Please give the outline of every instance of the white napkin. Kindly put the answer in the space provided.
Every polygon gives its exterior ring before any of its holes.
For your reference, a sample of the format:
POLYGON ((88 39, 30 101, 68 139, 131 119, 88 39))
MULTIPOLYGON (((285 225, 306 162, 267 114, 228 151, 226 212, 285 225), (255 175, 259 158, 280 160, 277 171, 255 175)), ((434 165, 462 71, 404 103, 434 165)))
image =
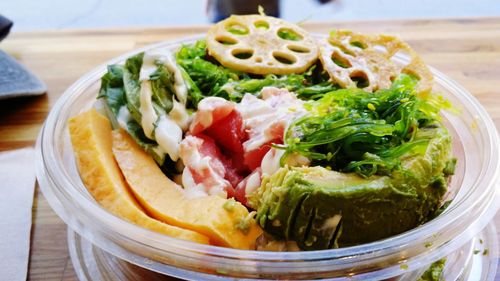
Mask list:
POLYGON ((30 234, 32 222, 32 209, 35 181, 34 152, 33 148, 26 148, 17 150, 0 153, 0 279, 16 281, 26 280, 28 267, 30 243, 30 234))

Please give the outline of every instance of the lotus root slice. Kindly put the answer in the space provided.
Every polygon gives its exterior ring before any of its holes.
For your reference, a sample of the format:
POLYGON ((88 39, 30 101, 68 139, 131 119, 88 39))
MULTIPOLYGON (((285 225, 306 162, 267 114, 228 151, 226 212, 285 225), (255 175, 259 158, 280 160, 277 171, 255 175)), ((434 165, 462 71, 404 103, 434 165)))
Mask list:
POLYGON ((399 74, 404 73, 412 75, 419 79, 416 90, 420 94, 427 94, 432 90, 433 77, 429 69, 423 61, 410 46, 395 36, 381 35, 370 36, 354 33, 350 31, 335 31, 331 33, 329 38, 320 40, 320 59, 324 67, 333 81, 342 87, 347 88, 357 87, 369 92, 373 92, 379 89, 385 89, 390 87, 393 81, 399 74), (409 57, 409 63, 403 64, 394 61, 395 54, 401 54, 409 57))
POLYGON ((207 37, 207 45, 208 53, 224 66, 229 68, 254 74, 275 74, 279 75, 305 72, 318 58, 319 52, 316 40, 303 29, 294 24, 273 17, 257 15, 248 15, 238 16, 234 15, 210 27, 207 37))

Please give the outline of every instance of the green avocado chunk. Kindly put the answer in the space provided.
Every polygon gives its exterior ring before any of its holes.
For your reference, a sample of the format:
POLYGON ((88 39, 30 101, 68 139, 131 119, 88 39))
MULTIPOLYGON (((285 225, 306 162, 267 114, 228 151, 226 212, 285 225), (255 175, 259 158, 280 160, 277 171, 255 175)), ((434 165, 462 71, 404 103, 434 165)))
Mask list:
POLYGON ((354 173, 341 173, 318 166, 310 167, 283 167, 273 175, 264 178, 260 188, 253 195, 250 201, 257 210, 257 221, 268 232, 284 239, 296 241, 302 250, 315 250, 341 247, 374 241, 398 234, 416 227, 428 220, 439 207, 441 200, 447 189, 447 178, 449 174, 444 172, 451 160, 451 140, 446 128, 441 124, 437 122, 419 129, 414 139, 428 140, 423 152, 410 151, 401 156, 400 167, 387 175, 374 175, 365 179, 354 173))

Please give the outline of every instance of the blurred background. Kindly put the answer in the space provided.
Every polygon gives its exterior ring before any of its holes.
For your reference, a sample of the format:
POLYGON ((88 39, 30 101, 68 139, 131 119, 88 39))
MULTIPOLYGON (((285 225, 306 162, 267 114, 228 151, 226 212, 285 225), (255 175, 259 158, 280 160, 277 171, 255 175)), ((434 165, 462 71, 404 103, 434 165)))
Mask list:
POLYGON ((301 0, 185 0, 81 0, 77 1, 65 0, 0 0, 0 14, 14 21, 13 31, 27 31, 36 30, 108 27, 124 27, 196 25, 206 24, 223 18, 229 13, 255 13, 259 4, 263 6, 267 15, 276 15, 293 22, 312 20, 317 21, 336 20, 381 19, 423 18, 443 18, 473 16, 500 16, 500 0, 415 0, 411 1, 391 0, 301 0))

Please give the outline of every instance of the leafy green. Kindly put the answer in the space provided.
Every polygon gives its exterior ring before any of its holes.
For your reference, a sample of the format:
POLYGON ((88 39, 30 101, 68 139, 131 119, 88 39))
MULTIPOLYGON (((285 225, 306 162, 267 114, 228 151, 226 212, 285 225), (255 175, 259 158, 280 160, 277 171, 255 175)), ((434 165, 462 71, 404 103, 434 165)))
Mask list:
POLYGON ((143 62, 144 52, 138 54, 127 59, 124 66, 123 71, 123 81, 125 93, 126 103, 128 109, 136 122, 141 123, 140 103, 140 84, 139 79, 140 75, 140 71, 143 62))
POLYGON ((324 94, 338 89, 338 86, 333 84, 329 81, 323 81, 316 84, 312 84, 312 85, 300 88, 298 88, 294 90, 298 97, 305 100, 311 100, 309 99, 315 100, 321 98, 324 94))
POLYGON ((153 102, 166 113, 170 112, 173 107, 173 96, 175 92, 173 88, 174 81, 172 76, 166 69, 164 65, 159 64, 156 71, 150 75, 151 86, 153 94, 153 102))
POLYGON ((158 145, 155 141, 150 139, 146 137, 142 128, 141 125, 134 120, 130 118, 127 123, 127 128, 124 128, 132 137, 136 143, 138 143, 147 153, 151 155, 154 159, 160 166, 164 164, 166 158, 164 153, 160 150, 158 145))
POLYGON ((423 130, 417 139, 416 134, 423 128, 436 126, 435 122, 439 119, 440 104, 432 100, 421 99, 415 95, 414 89, 417 82, 415 78, 403 74, 398 77, 390 88, 371 93, 365 92, 359 89, 342 89, 324 94, 319 100, 308 103, 307 108, 311 114, 295 121, 288 129, 285 136, 285 145, 277 147, 285 150, 285 155, 282 160, 292 153, 298 153, 307 157, 313 161, 313 165, 329 166, 335 170, 346 172, 355 172, 361 176, 368 177, 374 174, 389 174, 400 166, 400 158, 404 155, 423 155, 432 136, 427 136, 423 130))
POLYGON ((187 89, 188 93, 187 102, 187 106, 191 108, 196 108, 198 103, 205 97, 201 92, 201 91, 185 70, 181 67, 180 66, 180 70, 183 78, 186 84, 187 89))
POLYGON ((329 82, 325 81, 321 83, 314 85, 310 76, 307 74, 294 74, 278 76, 272 74, 264 76, 263 78, 248 78, 237 81, 227 83, 215 94, 218 96, 224 97, 230 100, 239 101, 243 96, 246 93, 258 94, 264 87, 270 87, 285 88, 296 93, 299 98, 310 99, 317 98, 323 94, 337 89, 337 87, 329 82))
POLYGON ((176 60, 183 70, 183 76, 189 88, 189 106, 195 108, 200 100, 209 96, 218 96, 238 103, 246 93, 258 94, 262 88, 270 86, 274 87, 283 88, 296 92, 299 97, 305 99, 316 99, 321 97, 324 93, 332 91, 339 88, 328 81, 329 77, 323 71, 320 67, 315 65, 303 74, 275 75, 271 74, 263 76, 257 75, 251 75, 226 68, 209 58, 206 53, 206 45, 205 41, 201 40, 191 45, 186 45, 181 48, 176 55, 176 60))
POLYGON ((98 98, 106 98, 107 103, 112 112, 115 116, 118 115, 121 106, 125 105, 125 101, 123 85, 123 66, 119 65, 111 65, 107 67, 108 72, 102 76, 101 81, 101 89, 100 87, 98 98))
POLYGON ((200 99, 200 94, 203 93, 202 98, 206 96, 215 96, 222 86, 229 81, 239 80, 241 73, 225 68, 205 59, 206 53, 206 44, 204 40, 198 40, 195 44, 182 46, 176 55, 176 62, 183 68, 190 78, 191 81, 187 80, 189 85, 192 80, 191 88, 188 95, 191 96, 191 105, 196 106, 200 99), (197 87, 192 87, 194 83, 197 87), (197 91, 198 88, 200 92, 197 91))
MULTIPOLYGON (((108 71, 101 79, 101 89, 100 87, 98 98, 103 98, 116 119, 122 107, 130 108, 126 97, 125 84, 125 73, 128 73, 129 77, 129 86, 136 87, 136 82, 131 81, 138 81, 138 77, 133 77, 132 73, 138 73, 133 68, 138 64, 137 59, 139 57, 134 57, 134 61, 129 63, 129 71, 125 70, 127 63, 124 66, 120 65, 112 65, 108 66, 108 71)), ((133 118, 129 118, 126 122, 126 128, 124 128, 139 145, 153 157, 158 164, 161 165, 165 163, 165 154, 158 149, 158 144, 153 140, 146 137, 140 123, 133 118)))

